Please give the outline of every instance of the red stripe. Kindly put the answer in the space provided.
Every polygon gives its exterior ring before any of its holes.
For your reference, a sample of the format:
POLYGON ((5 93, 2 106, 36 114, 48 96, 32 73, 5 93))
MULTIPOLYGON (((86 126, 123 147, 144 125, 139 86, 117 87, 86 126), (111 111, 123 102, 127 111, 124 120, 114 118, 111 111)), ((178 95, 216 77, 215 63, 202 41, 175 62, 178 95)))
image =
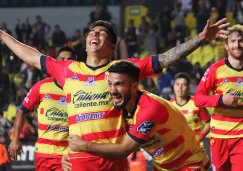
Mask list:
POLYGON ((62 140, 64 141, 54 140, 46 139, 42 138, 38 138, 37 143, 44 144, 52 145, 59 146, 68 146, 68 141, 62 140))
POLYGON ((220 115, 215 114, 211 116, 213 117, 212 118, 215 120, 223 121, 230 122, 234 122, 239 123, 243 122, 243 118, 241 117, 242 118, 228 117, 220 115))
POLYGON ((122 112, 118 110, 111 110, 109 111, 101 111, 90 113, 78 114, 71 116, 68 117, 68 121, 69 125, 70 125, 82 122, 90 121, 92 120, 105 119, 118 117, 122 115, 122 112), (104 113, 102 117, 100 118, 85 119, 81 120, 77 117, 80 116, 87 114, 101 114, 104 113))
POLYGON ((91 141, 95 140, 106 139, 115 138, 119 136, 124 135, 126 133, 125 129, 121 128, 120 129, 109 131, 98 132, 94 132, 89 134, 86 134, 81 136, 82 138, 83 139, 87 141, 91 141))
POLYGON ((42 158, 62 158, 63 155, 53 154, 47 154, 35 152, 35 159, 42 158))
POLYGON ((47 93, 45 94, 40 94, 40 97, 41 99, 45 97, 45 95, 48 95, 52 100, 56 100, 59 101, 61 97, 67 97, 64 95, 60 95, 47 93))
POLYGON ((164 128, 157 131, 157 133, 161 135, 163 135, 171 130, 171 129, 164 128))
POLYGON ((181 156, 176 159, 171 161, 167 163, 160 164, 159 166, 164 168, 169 169, 174 168, 174 167, 182 164, 183 163, 192 155, 191 152, 188 151, 186 152, 181 156))
POLYGON ((212 129, 211 127, 211 133, 222 135, 243 135, 243 130, 228 130, 216 129, 212 129))
POLYGON ((199 133, 201 133, 201 129, 200 128, 198 129, 193 130, 194 132, 198 134, 199 133))
POLYGON ((200 171, 203 169, 201 168, 193 168, 196 167, 202 167, 203 166, 203 162, 201 161, 199 162, 193 163, 182 167, 180 170, 183 171, 200 171))
MULTIPOLYGON (((48 130, 48 129, 50 125, 42 124, 39 123, 38 125, 38 129, 41 130, 48 130)), ((66 126, 58 125, 54 125, 52 126, 57 126, 58 127, 59 126, 63 128, 67 128, 68 130, 68 127, 66 126)), ((51 131, 55 131, 57 130, 53 130, 51 131)))
POLYGON ((243 82, 243 77, 238 76, 236 77, 230 77, 220 78, 216 79, 216 84, 222 83, 224 80, 225 79, 226 79, 231 82, 237 82, 237 78, 238 80, 240 77, 243 82))
POLYGON ((67 73, 67 78, 72 79, 72 78, 74 75, 74 73, 77 77, 79 81, 89 82, 88 81, 88 80, 91 76, 92 77, 94 78, 94 82, 96 81, 105 80, 105 78, 106 74, 104 73, 102 73, 98 75, 85 75, 72 72, 68 72, 70 73, 67 73))
POLYGON ((71 94, 69 94, 71 93, 67 94, 66 99, 67 103, 70 103, 71 101, 71 94))
POLYGON ((185 114, 198 114, 198 110, 188 111, 190 110, 181 110, 182 113, 185 114), (189 112, 190 112, 191 113, 189 113, 189 112))

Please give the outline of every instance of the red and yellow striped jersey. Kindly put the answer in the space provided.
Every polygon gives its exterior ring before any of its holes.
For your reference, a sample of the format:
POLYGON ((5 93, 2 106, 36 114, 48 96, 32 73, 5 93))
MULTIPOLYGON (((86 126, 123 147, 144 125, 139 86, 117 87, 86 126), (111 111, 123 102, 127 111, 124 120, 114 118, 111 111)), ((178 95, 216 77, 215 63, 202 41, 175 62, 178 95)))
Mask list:
POLYGON ((39 105, 37 110, 38 112, 38 139, 35 146, 36 148, 36 153, 43 156, 48 155, 55 155, 55 157, 60 157, 67 151, 68 143, 67 139, 69 134, 68 133, 68 118, 66 97, 63 90, 54 78, 48 78, 43 80, 36 83, 29 92, 22 103, 20 109, 25 112, 31 110, 36 106, 39 105))
MULTIPOLYGON (((126 132, 124 121, 121 111, 115 110, 112 104, 110 95, 108 91, 107 74, 106 72, 110 66, 117 61, 111 61, 104 65, 97 67, 92 67, 82 62, 70 61, 57 61, 49 57, 42 56, 41 59, 42 70, 55 77, 62 86, 67 96, 68 110, 69 133, 71 134, 80 135, 84 140, 99 143, 121 143, 126 132)), ((134 59, 129 60, 140 66, 140 78, 150 76, 156 72, 160 72, 161 71, 158 60, 158 56, 152 56, 142 60, 134 59)), ((84 157, 84 153, 70 155, 77 157, 84 157)))
POLYGON ((183 115, 184 115, 186 119, 188 124, 195 133, 198 134, 202 131, 204 126, 203 121, 206 122, 210 121, 210 117, 207 113, 206 109, 202 107, 196 107, 194 103, 194 98, 193 96, 189 96, 187 99, 187 102, 183 105, 179 105, 176 101, 176 99, 169 100, 176 108, 180 110, 183 115))
POLYGON ((211 136, 217 138, 232 138, 243 137, 243 111, 242 113, 243 105, 243 70, 234 69, 229 62, 228 59, 223 59, 216 63, 215 63, 208 68, 201 81, 199 85, 195 94, 195 104, 198 106, 207 107, 205 106, 214 107, 214 109, 210 124, 211 128, 211 136), (233 91, 235 95, 240 97, 238 101, 238 106, 226 106, 220 103, 220 97, 225 94, 229 93, 233 91), (212 91, 214 95, 209 96, 210 91, 212 91))
POLYGON ((128 135, 138 143, 143 144, 141 147, 150 154, 153 158, 154 166, 159 170, 169 170, 167 171, 180 170, 184 166, 192 165, 198 168, 202 168, 208 163, 208 159, 207 155, 205 151, 196 139, 196 135, 194 131, 189 127, 185 118, 177 108, 173 106, 170 102, 155 95, 147 92, 139 92, 137 103, 137 107, 134 113, 130 113, 124 112, 123 114, 125 118, 126 122, 130 127, 128 133, 128 135))

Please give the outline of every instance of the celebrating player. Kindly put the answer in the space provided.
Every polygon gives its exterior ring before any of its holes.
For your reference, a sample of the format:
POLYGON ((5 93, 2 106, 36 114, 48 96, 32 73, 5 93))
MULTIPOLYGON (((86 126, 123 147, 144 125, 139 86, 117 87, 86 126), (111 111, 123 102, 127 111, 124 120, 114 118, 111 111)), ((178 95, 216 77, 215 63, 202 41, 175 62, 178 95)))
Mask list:
MULTIPOLYGON (((107 77, 105 73, 107 70, 115 61, 110 61, 110 57, 115 49, 117 37, 111 24, 108 22, 99 20, 93 23, 90 28, 86 41, 87 60, 86 63, 70 61, 57 61, 47 56, 43 55, 34 49, 19 42, 9 35, 0 31, 0 37, 5 44, 18 56, 27 63, 55 77, 62 87, 67 97, 69 129, 69 133, 79 135, 85 140, 100 143, 121 143, 125 134, 125 127, 123 118, 121 112, 113 108, 108 90, 108 86, 106 82, 107 77)), ((223 19, 212 25, 208 21, 203 31, 198 35, 184 43, 169 50, 163 54, 153 55, 142 60, 134 59, 129 59, 137 65, 141 70, 139 79, 152 75, 156 72, 160 72, 164 68, 170 66, 178 60, 186 56, 200 46, 201 42, 217 38, 218 37, 224 38, 227 32, 221 29, 228 27, 229 23, 224 24, 227 19, 223 19)), ((96 155, 84 152, 80 153, 75 153, 71 152, 70 156, 70 160, 72 164, 72 170, 92 171, 99 170, 109 170, 113 171, 126 170, 126 167, 123 167, 127 162, 126 158, 121 159, 109 158, 102 158, 96 155)))
POLYGON ((195 105, 202 107, 214 107, 214 114, 212 115, 210 124, 211 130, 211 140, 210 140, 212 160, 213 169, 219 171, 230 171, 228 170, 238 171, 242 170, 243 166, 242 158, 243 156, 243 113, 242 109, 243 101, 243 82, 242 84, 243 76, 243 26, 239 25, 234 25, 228 29, 228 37, 225 42, 225 48, 228 54, 228 57, 215 63, 208 68, 200 82, 195 94, 195 105), (213 91, 213 96, 208 94, 213 91))
MULTIPOLYGON (((68 142, 67 140, 68 136, 68 118, 66 97, 64 91, 55 78, 51 77, 46 79, 45 79, 38 82, 34 85, 25 98, 21 105, 14 123, 13 131, 13 138, 9 147, 10 156, 16 160, 17 158, 17 154, 22 151, 21 143, 19 137, 24 124, 27 112, 31 110, 38 105, 38 139, 35 146, 36 149, 35 154, 35 170, 40 171, 47 171, 51 170, 60 171, 62 170, 61 161, 62 155, 67 152, 68 142)), ((60 61, 71 60, 71 59, 76 60, 76 56, 74 51, 69 47, 63 47, 57 51, 56 60, 60 61)))
POLYGON ((94 153, 106 157, 116 157, 127 156, 132 152, 137 150, 140 146, 146 150, 153 158, 154 170, 178 170, 207 169, 209 165, 209 161, 206 153, 197 141, 195 132, 190 129, 184 116, 168 101, 148 92, 138 90, 138 84, 139 68, 130 62, 122 61, 113 65, 108 69, 109 75, 108 79, 109 89, 113 104, 115 108, 123 110, 123 115, 126 121, 127 126, 129 129, 124 141, 120 144, 116 144, 94 143, 82 140, 79 135, 69 135, 69 147, 74 151, 85 151, 94 153))
POLYGON ((175 99, 171 99, 172 104, 181 111, 181 113, 185 116, 188 123, 188 124, 197 135, 198 138, 200 142, 203 141, 203 140, 210 130, 210 124, 209 126, 210 119, 210 117, 207 113, 206 109, 202 107, 196 107, 194 103, 194 98, 193 96, 189 96, 190 84, 190 77, 185 73, 179 73, 175 75, 175 81, 174 85, 175 99), (205 126, 202 121, 206 122, 205 126))

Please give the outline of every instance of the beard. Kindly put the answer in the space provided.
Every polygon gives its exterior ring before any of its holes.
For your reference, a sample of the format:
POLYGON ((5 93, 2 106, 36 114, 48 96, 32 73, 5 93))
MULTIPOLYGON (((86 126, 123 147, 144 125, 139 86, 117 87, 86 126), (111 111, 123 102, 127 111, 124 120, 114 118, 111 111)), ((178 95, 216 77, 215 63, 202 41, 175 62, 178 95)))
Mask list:
MULTIPOLYGON (((131 96, 130 89, 127 93, 122 96, 120 93, 116 95, 118 95, 121 96, 122 100, 120 103, 114 103, 112 100, 114 108, 120 110, 120 109, 124 109, 126 105, 127 105, 131 98, 131 96)), ((114 94, 113 95, 114 97, 114 94)))

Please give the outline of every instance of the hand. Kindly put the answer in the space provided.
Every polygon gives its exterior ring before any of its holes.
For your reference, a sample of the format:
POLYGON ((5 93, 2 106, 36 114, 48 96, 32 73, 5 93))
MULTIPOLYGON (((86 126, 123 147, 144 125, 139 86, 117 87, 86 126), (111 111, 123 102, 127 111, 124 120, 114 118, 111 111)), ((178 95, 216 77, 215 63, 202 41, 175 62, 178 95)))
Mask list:
POLYGON ((71 171, 72 164, 69 162, 70 158, 68 154, 64 154, 62 158, 62 167, 64 171, 71 171))
POLYGON ((217 39, 215 38, 220 38, 224 39, 227 38, 228 31, 222 30, 228 27, 229 25, 230 27, 230 23, 225 23, 227 19, 225 18, 220 20, 219 21, 212 25, 210 25, 210 21, 208 20, 207 19, 207 23, 203 30, 200 34, 200 37, 204 39, 209 41, 210 40, 217 39))
POLYGON ((235 93, 236 92, 232 92, 228 93, 224 95, 223 94, 222 100, 224 105, 231 106, 237 106, 238 105, 238 101, 239 97, 234 95, 235 93))
POLYGON ((69 147, 72 151, 76 152, 80 152, 85 151, 85 147, 87 143, 87 141, 82 140, 80 136, 76 135, 69 135, 68 139, 69 143, 69 147))
POLYGON ((12 158, 15 160, 17 160, 17 156, 20 152, 23 153, 22 146, 22 145, 19 139, 13 139, 10 144, 9 147, 8 151, 10 152, 11 159, 12 158))

